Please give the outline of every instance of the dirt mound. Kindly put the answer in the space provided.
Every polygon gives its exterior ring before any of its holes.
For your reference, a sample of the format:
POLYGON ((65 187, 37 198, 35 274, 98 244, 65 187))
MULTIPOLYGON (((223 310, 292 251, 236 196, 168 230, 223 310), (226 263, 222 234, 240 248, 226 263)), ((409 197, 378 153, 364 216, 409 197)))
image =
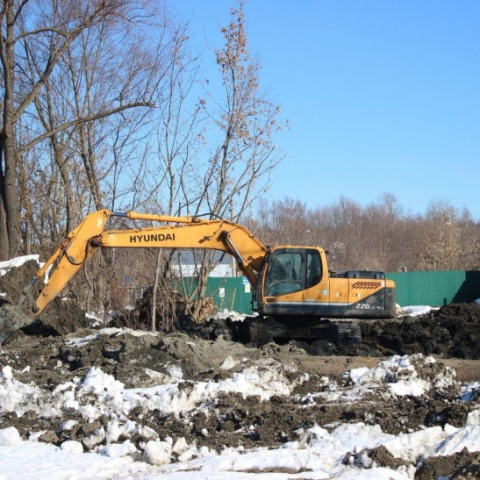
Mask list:
MULTIPOLYGON (((106 442, 98 433, 112 431, 112 412, 89 420, 77 410, 50 405, 62 395, 81 390, 81 379, 97 369, 123 383, 126 388, 156 388, 180 380, 177 393, 173 393, 169 401, 173 403, 194 398, 198 382, 217 386, 230 379, 260 374, 259 384, 268 383, 291 386, 288 394, 279 393, 265 401, 260 394, 247 396, 233 391, 225 391, 201 408, 185 409, 181 416, 156 409, 146 410, 140 406, 133 408, 123 420, 142 426, 143 434, 132 434, 129 440, 140 449, 149 438, 184 438, 187 443, 219 452, 226 448, 277 448, 288 442, 309 442, 304 432, 317 425, 330 432, 342 424, 361 424, 380 427, 384 433, 395 435, 424 429, 430 427, 463 427, 470 412, 479 406, 476 402, 459 401, 461 393, 452 370, 424 356, 411 357, 409 363, 423 381, 432 385, 423 395, 393 397, 389 387, 378 383, 367 390, 362 398, 352 402, 349 395, 356 388, 352 376, 328 374, 328 367, 320 374, 301 368, 299 358, 308 354, 292 345, 268 344, 260 348, 252 348, 219 337, 215 340, 193 338, 185 333, 153 334, 114 329, 80 330, 71 335, 43 338, 31 336, 15 337, 1 349, 0 366, 12 368, 18 381, 25 385, 39 385, 33 398, 41 398, 42 414, 35 412, 35 403, 18 407, 24 413, 4 412, 0 418, 0 429, 15 426, 25 440, 33 432, 40 432, 39 441, 60 445, 67 440, 82 442, 86 451, 106 442), (439 379, 446 384, 444 388, 438 386, 439 379)), ((479 455, 464 452, 452 456, 429 458, 418 465, 418 479, 435 478, 432 473, 443 475, 447 470, 458 479, 463 472, 472 471, 479 455)), ((344 463, 366 468, 371 463, 395 469, 407 464, 383 448, 347 454, 344 463)), ((390 382, 401 382, 407 370, 389 366, 390 382)), ((85 412, 94 407, 95 395, 87 392, 85 412)), ((111 398, 112 409, 118 407, 106 391, 95 394, 111 398)), ((2 369, 0 383, 9 381, 2 369)))
POLYGON ((6 294, 0 298, 0 302, 8 301, 10 303, 16 303, 20 296, 23 290, 30 282, 34 277, 39 268, 38 262, 34 260, 29 260, 19 267, 9 270, 5 274, 0 276, 0 293, 6 294))
MULTIPOLYGON (((53 301, 39 317, 31 324, 19 331, 13 335, 20 336, 24 335, 49 336, 63 335, 74 332, 78 329, 87 327, 91 323, 85 316, 85 312, 80 309, 77 304, 73 301, 57 297, 53 301)), ((35 276, 39 266, 37 261, 33 260, 29 260, 20 266, 7 271, 4 275, 0 276, 0 293, 6 294, 0 298, 0 305, 6 302, 14 305, 18 302, 23 291, 35 276)), ((34 298, 43 286, 43 281, 39 280, 34 285, 31 292, 34 298)), ((27 307, 28 301, 24 300, 24 307, 27 307)))
POLYGON ((465 447, 461 452, 448 456, 429 457, 420 466, 415 475, 415 480, 430 480, 434 478, 446 478, 455 480, 480 478, 480 453, 476 452, 470 453, 465 447))
MULTIPOLYGON (((477 347, 480 343, 480 305, 463 303, 447 305, 429 314, 414 317, 406 316, 390 320, 376 320, 370 321, 362 320, 357 322, 361 330, 361 342, 342 342, 336 334, 338 322, 321 326, 317 331, 319 338, 315 340, 292 339, 289 343, 303 349, 311 355, 337 355, 379 357, 397 354, 402 355, 421 353, 425 355, 435 355, 445 358, 480 359, 480 351, 477 347)), ((213 335, 215 331, 227 328, 231 339, 249 345, 258 347, 273 341, 279 342, 275 337, 275 331, 279 329, 273 320, 251 317, 242 322, 227 321, 225 325, 206 324, 205 328, 213 335)))
MULTIPOLYGON (((420 353, 427 355, 433 354, 445 358, 480 359, 480 305, 463 303, 447 305, 427 315, 389 320, 359 321, 362 341, 358 343, 344 343, 335 341, 335 335, 327 328, 323 328, 320 338, 314 341, 290 340, 290 345, 304 350, 311 355, 337 355, 378 357, 396 354, 401 355, 420 353)), ((173 330, 182 331, 194 338, 213 340, 218 338, 237 341, 252 347, 260 347, 274 341, 278 342, 274 337, 275 327, 269 319, 248 318, 243 322, 228 320, 210 320, 201 324, 196 324, 183 315, 179 315, 177 322, 170 326, 173 330)), ((89 326, 90 322, 85 316, 84 312, 72 301, 56 298, 35 322, 14 335, 28 335, 47 336, 64 335, 89 326)), ((7 294, 1 301, 15 302, 20 296, 23 289, 34 276, 38 268, 38 263, 32 260, 0 277, 0 291, 7 294)), ((149 312, 148 294, 139 305, 138 312, 144 316, 149 312)), ((150 322, 138 323, 139 327, 148 330, 150 322)), ((42 288, 40 284, 34 288, 42 288)))
POLYGON ((371 349, 384 355, 393 353, 402 355, 406 354, 421 353, 427 355, 434 354, 448 358, 480 359, 480 351, 478 347, 480 343, 480 306, 476 303, 469 304, 462 303, 460 304, 449 304, 430 314, 414 317, 406 317, 400 320, 369 323, 362 323, 362 336, 364 345, 368 345, 371 349))

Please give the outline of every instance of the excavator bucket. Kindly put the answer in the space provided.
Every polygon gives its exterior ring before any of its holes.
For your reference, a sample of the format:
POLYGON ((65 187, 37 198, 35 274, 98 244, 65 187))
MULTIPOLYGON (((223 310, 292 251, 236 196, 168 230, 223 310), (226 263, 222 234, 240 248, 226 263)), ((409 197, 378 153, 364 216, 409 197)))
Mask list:
POLYGON ((23 313, 20 308, 15 306, 8 303, 4 303, 0 308, 0 345, 18 330, 32 323, 32 319, 23 313))

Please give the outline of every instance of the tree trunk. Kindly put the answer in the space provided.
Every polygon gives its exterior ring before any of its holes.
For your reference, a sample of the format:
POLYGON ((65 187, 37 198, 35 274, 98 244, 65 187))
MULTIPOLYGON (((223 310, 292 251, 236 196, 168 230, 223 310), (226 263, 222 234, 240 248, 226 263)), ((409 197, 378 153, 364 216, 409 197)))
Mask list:
POLYGON ((0 217, 0 258, 4 259, 15 256, 17 252, 20 229, 20 212, 16 184, 14 134, 13 130, 14 120, 14 14, 13 10, 14 4, 13 0, 8 0, 4 5, 5 18, 1 20, 6 23, 6 37, 0 40, 0 56, 2 64, 4 86, 3 107, 3 124, 0 139, 0 160, 1 164, 0 189, 1 194, 0 217))

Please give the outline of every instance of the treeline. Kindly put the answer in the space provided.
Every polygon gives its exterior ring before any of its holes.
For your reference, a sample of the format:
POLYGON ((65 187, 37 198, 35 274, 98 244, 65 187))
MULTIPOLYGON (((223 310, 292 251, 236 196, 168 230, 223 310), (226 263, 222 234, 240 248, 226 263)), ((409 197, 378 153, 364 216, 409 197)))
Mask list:
POLYGON ((410 213, 405 211, 394 195, 384 194, 377 202, 364 206, 354 200, 343 197, 330 205, 312 208, 297 200, 287 197, 281 200, 261 201, 255 215, 247 221, 250 228, 265 244, 318 245, 329 251, 329 264, 331 269, 338 271, 349 269, 381 270, 387 272, 433 270, 480 270, 480 224, 473 220, 468 208, 458 211, 446 201, 432 201, 424 213, 410 213))

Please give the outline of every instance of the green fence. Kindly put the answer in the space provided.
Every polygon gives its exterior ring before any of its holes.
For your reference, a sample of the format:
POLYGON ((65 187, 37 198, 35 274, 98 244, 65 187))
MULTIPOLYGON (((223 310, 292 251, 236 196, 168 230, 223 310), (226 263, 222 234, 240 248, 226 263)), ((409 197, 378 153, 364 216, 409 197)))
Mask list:
MULTIPOLYGON (((220 311, 225 309, 239 313, 250 314, 253 312, 252 307, 252 298, 253 296, 252 289, 246 277, 235 277, 229 278, 209 277, 206 296, 212 298, 220 311)), ((195 277, 184 278, 173 288, 186 292, 191 291, 196 281, 195 277)))
MULTIPOLYGON (((439 306, 449 303, 466 302, 471 302, 480 297, 480 271, 423 271, 421 272, 411 272, 389 273, 386 276, 396 282, 396 300, 399 305, 404 306, 420 305, 439 306)), ((226 309, 230 311, 247 314, 252 313, 252 289, 245 277, 227 278, 210 277, 208 283, 207 296, 212 297, 220 310, 226 309)), ((193 278, 188 280, 195 282, 193 278)))
POLYGON ((226 309, 230 311, 234 311, 238 313, 243 313, 248 314, 252 313, 252 289, 246 277, 240 278, 236 277, 230 278, 221 278, 211 277, 208 281, 208 290, 207 295, 213 297, 217 306, 221 310, 226 309))
POLYGON ((421 271, 417 272, 388 273, 386 277, 396 282, 396 291, 397 303, 402 306, 413 305, 418 305, 441 306, 449 303, 472 302, 480 297, 480 271, 421 271))

